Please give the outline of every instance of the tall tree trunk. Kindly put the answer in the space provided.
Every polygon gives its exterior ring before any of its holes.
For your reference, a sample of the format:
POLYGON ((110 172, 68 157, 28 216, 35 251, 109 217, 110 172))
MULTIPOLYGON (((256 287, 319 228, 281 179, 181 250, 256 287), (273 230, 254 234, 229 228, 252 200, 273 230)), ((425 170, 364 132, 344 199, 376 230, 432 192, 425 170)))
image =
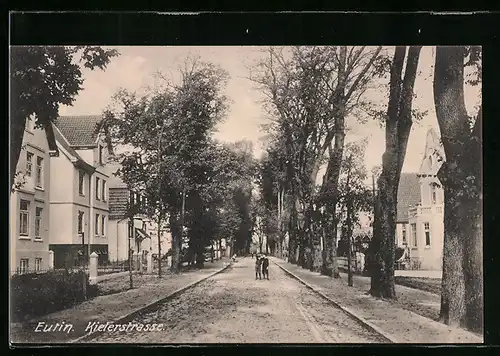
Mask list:
POLYGON ((482 108, 471 131, 464 96, 464 69, 465 47, 437 47, 434 83, 434 96, 436 111, 446 159, 437 175, 444 187, 444 239, 442 288, 440 318, 449 325, 460 325, 475 331, 483 331, 483 287, 482 212, 481 136, 482 108))
POLYGON ((172 273, 176 273, 176 274, 180 272, 181 260, 180 256, 182 243, 181 227, 179 223, 179 219, 177 211, 172 211, 169 215, 169 223, 172 236, 172 256, 171 269, 172 273))
MULTIPOLYGON (((326 196, 329 200, 327 203, 327 213, 331 214, 332 217, 335 221, 336 208, 338 197, 338 185, 342 159, 344 149, 345 131, 345 112, 346 96, 345 94, 347 81, 346 74, 347 46, 341 46, 339 51, 338 84, 335 93, 334 104, 337 108, 334 118, 335 124, 334 147, 330 151, 329 160, 326 175, 326 180, 323 185, 322 190, 327 192, 326 196)), ((336 263, 336 252, 335 247, 336 235, 328 238, 326 246, 325 258, 322 269, 323 274, 337 278, 341 277, 334 274, 334 268, 333 264, 336 263)))
POLYGON ((296 225, 297 227, 297 214, 296 201, 293 196, 291 198, 290 207, 289 230, 288 228, 289 234, 289 242, 288 261, 293 264, 297 263, 296 253, 298 245, 297 244, 297 235, 296 237, 297 230, 296 225))
POLYGON ((387 298, 395 298, 394 272, 397 192, 402 168, 406 152, 407 144, 412 124, 411 112, 414 86, 421 46, 411 46, 409 50, 404 79, 402 79, 402 71, 406 53, 406 46, 398 46, 395 50, 391 71, 389 99, 386 122, 386 149, 382 158, 382 172, 378 180, 379 191, 375 207, 374 235, 372 240, 373 254, 373 261, 371 275, 371 287, 370 292, 373 296, 387 298))
POLYGON ((161 278, 162 274, 162 259, 161 240, 161 225, 163 221, 163 214, 161 213, 160 212, 157 223, 158 225, 157 230, 157 234, 158 254, 158 277, 161 278))

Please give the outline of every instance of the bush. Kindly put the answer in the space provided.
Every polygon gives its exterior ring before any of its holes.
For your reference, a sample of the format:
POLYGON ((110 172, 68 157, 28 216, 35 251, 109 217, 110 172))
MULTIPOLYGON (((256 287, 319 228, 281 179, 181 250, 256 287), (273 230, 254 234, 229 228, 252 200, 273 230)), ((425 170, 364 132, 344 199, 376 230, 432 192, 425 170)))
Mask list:
MULTIPOLYGON (((34 317, 44 315, 67 308, 84 301, 82 281, 84 272, 51 271, 43 274, 32 273, 12 276, 10 286, 11 294, 11 310, 13 321, 25 320, 34 317)), ((86 275, 87 295, 88 298, 92 298, 98 295, 98 289, 97 285, 90 285, 88 277, 86 275)))

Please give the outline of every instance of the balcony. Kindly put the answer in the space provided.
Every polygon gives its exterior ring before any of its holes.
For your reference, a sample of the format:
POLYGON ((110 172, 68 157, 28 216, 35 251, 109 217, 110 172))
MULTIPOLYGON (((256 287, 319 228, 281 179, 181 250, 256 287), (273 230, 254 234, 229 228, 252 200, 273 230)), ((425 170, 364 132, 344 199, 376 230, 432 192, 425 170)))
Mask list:
POLYGON ((413 207, 408 210, 408 217, 410 218, 422 215, 437 214, 443 214, 443 206, 441 203, 440 205, 420 206, 420 205, 413 207))

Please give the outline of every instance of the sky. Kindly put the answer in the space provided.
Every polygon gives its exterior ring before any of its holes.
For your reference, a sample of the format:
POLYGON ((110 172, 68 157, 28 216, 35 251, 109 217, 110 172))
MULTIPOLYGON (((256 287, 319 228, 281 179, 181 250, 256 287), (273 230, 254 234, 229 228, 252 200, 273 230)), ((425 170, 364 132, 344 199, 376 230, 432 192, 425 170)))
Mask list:
MULTIPOLYGON (((252 81, 246 79, 249 75, 248 67, 255 63, 262 55, 262 47, 244 46, 202 46, 198 47, 188 46, 129 46, 125 47, 112 47, 118 49, 121 55, 112 59, 105 71, 83 69, 84 84, 73 105, 60 107, 60 115, 98 115, 111 103, 111 99, 118 89, 122 88, 134 91, 156 83, 157 78, 154 74, 159 71, 168 77, 175 77, 188 56, 200 56, 202 60, 213 62, 228 71, 230 78, 225 92, 231 101, 226 120, 220 124, 215 137, 223 141, 232 142, 246 139, 254 142, 254 154, 259 157, 263 150, 260 138, 265 134, 260 126, 267 122, 260 102, 262 98, 252 81)), ((416 97, 413 103, 415 109, 428 112, 425 118, 418 122, 414 122, 410 136, 403 171, 408 172, 418 172, 424 154, 426 133, 431 126, 439 133, 434 107, 432 84, 434 53, 434 47, 423 47, 421 52, 415 88, 416 97)), ((369 141, 365 157, 365 163, 368 169, 380 164, 385 145, 384 129, 377 123, 372 121, 364 124, 351 123, 352 131, 348 133, 346 139, 352 141, 368 137, 369 141)), ((466 88, 466 105, 470 114, 476 112, 479 101, 479 88, 466 88)), ((386 106, 386 93, 374 92, 372 96, 386 106)))

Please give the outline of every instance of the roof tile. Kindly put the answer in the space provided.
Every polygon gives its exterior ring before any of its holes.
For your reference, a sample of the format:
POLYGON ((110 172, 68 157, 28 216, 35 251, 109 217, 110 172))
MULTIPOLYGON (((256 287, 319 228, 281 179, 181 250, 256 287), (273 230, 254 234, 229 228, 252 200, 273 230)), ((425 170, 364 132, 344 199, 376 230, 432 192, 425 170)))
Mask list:
POLYGON ((408 210, 421 202, 421 195, 419 177, 418 179, 417 173, 401 173, 401 176, 399 184, 397 202, 397 222, 408 222, 408 210))
POLYGON ((80 146, 96 146, 97 134, 96 128, 98 123, 102 120, 102 115, 86 115, 84 116, 60 116, 55 122, 56 125, 67 140, 71 146, 79 147, 80 146))

